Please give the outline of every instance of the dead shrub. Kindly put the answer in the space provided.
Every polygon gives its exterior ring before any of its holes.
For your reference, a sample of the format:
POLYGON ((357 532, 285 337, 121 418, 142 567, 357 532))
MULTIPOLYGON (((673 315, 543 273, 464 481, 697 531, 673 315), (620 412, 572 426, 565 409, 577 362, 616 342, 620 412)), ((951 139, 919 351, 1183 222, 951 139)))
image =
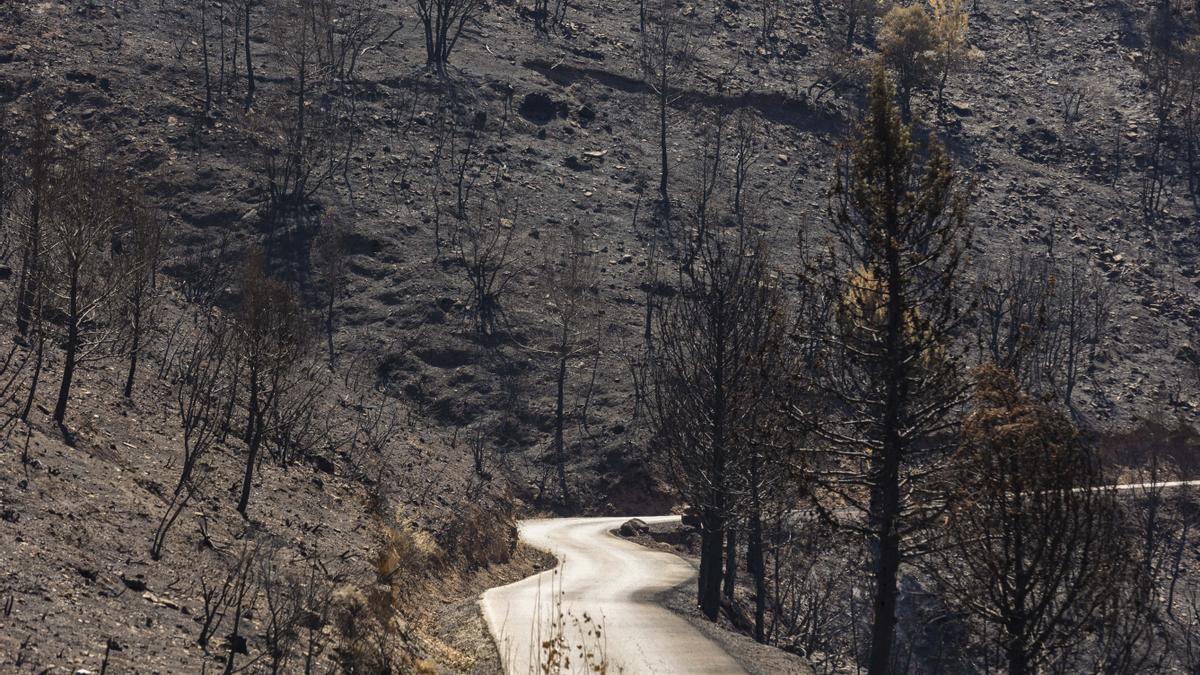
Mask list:
POLYGON ((375 567, 379 582, 394 587, 402 580, 413 581, 430 569, 443 563, 446 555, 432 535, 413 526, 398 528, 385 528, 382 539, 381 548, 376 558, 375 567))
POLYGON ((471 568, 477 568, 508 562, 515 548, 517 540, 516 521, 511 507, 497 499, 488 504, 474 504, 457 512, 439 535, 440 544, 451 560, 471 568))
POLYGON ((344 586, 333 593, 331 600, 331 614, 333 626, 337 629, 338 643, 336 651, 338 664, 343 672, 352 674, 363 673, 387 673, 401 671, 400 664, 405 661, 400 626, 394 611, 389 607, 385 608, 379 600, 382 594, 374 589, 368 592, 353 586, 344 586))

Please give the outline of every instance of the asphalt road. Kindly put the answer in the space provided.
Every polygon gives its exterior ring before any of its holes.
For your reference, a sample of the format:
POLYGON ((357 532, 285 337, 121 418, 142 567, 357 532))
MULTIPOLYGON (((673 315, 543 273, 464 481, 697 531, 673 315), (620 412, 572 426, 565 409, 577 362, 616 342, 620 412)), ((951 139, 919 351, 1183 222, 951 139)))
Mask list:
MULTIPOLYGON (((548 672, 544 644, 559 634, 571 652, 568 673, 595 673, 580 656, 580 649, 605 656, 606 673, 695 675, 745 673, 732 657, 675 613, 655 603, 658 595, 684 583, 696 583, 696 569, 674 554, 651 550, 610 534, 628 517, 529 520, 519 523, 521 539, 533 546, 550 552, 560 560, 559 567, 512 584, 487 591, 481 599, 482 610, 509 675, 542 675, 548 672)), ((1200 487, 1200 481, 1175 481, 1156 485, 1165 489, 1200 487)), ((1121 493, 1147 489, 1152 484, 1131 484, 1114 486, 1121 493)), ((648 524, 678 521, 678 516, 642 517, 648 524)))
MULTIPOLYGON (((556 622, 572 651, 569 672, 588 672, 578 650, 581 645, 597 654, 602 651, 608 663, 607 673, 644 674, 745 674, 744 670, 716 644, 697 631, 685 619, 655 603, 656 595, 685 583, 695 583, 696 571, 691 565, 673 554, 654 551, 609 534, 628 518, 575 518, 521 521, 520 532, 524 542, 555 554, 561 566, 515 583, 486 591, 481 600, 484 616, 495 639, 509 675, 540 675, 544 673, 545 651, 541 645, 556 633, 556 622)), ((678 520, 678 516, 641 518, 650 524, 678 520)))

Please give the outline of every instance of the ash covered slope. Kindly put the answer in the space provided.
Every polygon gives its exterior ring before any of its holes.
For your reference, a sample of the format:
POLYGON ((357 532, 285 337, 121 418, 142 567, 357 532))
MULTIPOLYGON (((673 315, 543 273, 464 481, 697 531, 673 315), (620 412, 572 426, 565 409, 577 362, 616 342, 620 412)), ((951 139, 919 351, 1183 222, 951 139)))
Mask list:
MULTIPOLYGON (((654 101, 641 75, 636 13, 606 2, 572 5, 561 30, 537 36, 521 3, 492 5, 468 28, 451 57, 448 90, 424 70, 424 42, 410 6, 383 6, 372 41, 364 44, 346 97, 312 85, 309 108, 353 104, 354 139, 346 160, 284 225, 266 215, 272 137, 288 114, 297 85, 289 34, 263 5, 254 8, 250 46, 255 68, 255 99, 247 112, 244 58, 234 15, 208 15, 209 80, 215 91, 207 120, 199 10, 191 4, 115 3, 18 3, 10 9, 0 74, 9 121, 38 94, 51 96, 59 123, 107 149, 114 165, 136 178, 173 224, 172 274, 181 285, 220 298, 250 246, 263 247, 276 274, 303 289, 314 308, 323 304, 308 249, 323 223, 344 226, 350 280, 336 302, 334 344, 342 359, 374 365, 380 382, 466 450, 471 438, 486 437, 489 460, 522 498, 555 501, 557 490, 551 458, 556 404, 555 311, 546 282, 546 260, 578 230, 598 265, 593 314, 602 349, 571 354, 565 391, 568 482, 576 506, 646 509, 666 503, 642 462, 632 414, 635 388, 628 357, 639 351, 650 268, 665 257, 650 219, 658 161, 654 101), (480 335, 468 276, 456 254, 457 163, 465 156, 463 183, 479 199, 499 170, 512 235, 494 329, 480 335)), ((982 0, 971 15, 970 39, 980 56, 946 87, 947 121, 937 123, 933 101, 918 95, 914 112, 940 135, 975 183, 976 266, 1053 249, 1059 260, 1102 278, 1111 298, 1111 319, 1093 371, 1080 379, 1074 404, 1092 423, 1121 425, 1165 410, 1196 418, 1195 333, 1200 314, 1196 217, 1181 168, 1168 181, 1163 215, 1150 227, 1139 214, 1139 195, 1153 111, 1141 81, 1150 2, 1033 2, 1020 6, 982 0), (1079 96, 1078 115, 1063 112, 1079 96)), ((678 213, 694 200, 711 113, 720 106, 745 106, 761 126, 758 159, 751 172, 756 220, 773 238, 775 262, 787 273, 798 265, 798 233, 819 244, 825 230, 825 192, 836 147, 856 117, 862 90, 852 72, 875 50, 865 27, 847 60, 834 54, 837 12, 803 3, 784 11, 769 42, 760 42, 758 4, 702 3, 679 8, 688 19, 694 59, 671 102, 669 141, 678 213), (809 86, 850 74, 836 91, 809 86)))

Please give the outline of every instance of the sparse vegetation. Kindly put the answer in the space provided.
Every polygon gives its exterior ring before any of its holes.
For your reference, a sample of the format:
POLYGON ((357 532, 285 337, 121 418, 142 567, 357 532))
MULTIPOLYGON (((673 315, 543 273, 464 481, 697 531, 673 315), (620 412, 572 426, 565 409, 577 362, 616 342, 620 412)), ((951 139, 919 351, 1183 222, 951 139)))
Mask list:
MULTIPOLYGON (((1165 481, 1200 480, 1200 238, 1200 5, 1176 0, 1004 4, 993 0, 837 0, 619 4, 573 0, 265 0, 54 3, 15 0, 0 7, 0 489, 0 671, 496 672, 500 658, 472 598, 547 565, 517 543, 521 518, 681 511, 683 524, 622 519, 625 552, 672 566, 663 549, 699 559, 694 587, 662 599, 718 641, 742 633, 725 651, 772 671, 1169 673, 1196 671, 1200 646, 1195 494, 1165 481)), ((622 616, 573 615, 557 605, 531 650, 539 672, 639 671, 635 650, 659 648, 659 635, 608 643, 622 616)))

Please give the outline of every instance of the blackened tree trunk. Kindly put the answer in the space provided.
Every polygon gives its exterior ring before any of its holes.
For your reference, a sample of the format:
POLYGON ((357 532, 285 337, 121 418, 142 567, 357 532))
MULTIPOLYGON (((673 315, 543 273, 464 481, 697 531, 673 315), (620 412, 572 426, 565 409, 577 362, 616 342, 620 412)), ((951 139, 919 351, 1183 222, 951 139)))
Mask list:
POLYGON ((123 394, 127 398, 131 399, 140 355, 142 335, 142 305, 140 300, 134 300, 131 310, 130 321, 131 338, 129 365, 123 394))
POLYGON ((252 484, 262 438, 261 434, 255 432, 248 445, 247 458, 237 509, 244 519, 248 517, 248 506, 252 489, 252 484))
POLYGON ((237 510, 245 519, 251 494, 253 478, 257 462, 259 449, 264 436, 265 412, 260 400, 261 374, 256 364, 251 366, 247 376, 249 389, 248 408, 248 416, 245 440, 247 447, 247 456, 239 500, 237 506, 237 510))
POLYGON ((38 280, 41 251, 41 199, 35 188, 31 201, 29 221, 25 229, 22 254, 22 267, 18 284, 18 289, 16 325, 20 335, 25 336, 29 335, 29 330, 38 280))
POLYGON ((27 421, 34 401, 39 384, 44 362, 44 349, 46 341, 46 337, 44 332, 41 327, 36 327, 36 340, 37 344, 34 369, 32 374, 28 392, 20 417, 21 422, 27 421))
POLYGON ((243 20, 245 67, 247 83, 247 87, 244 106, 248 111, 252 105, 255 93, 255 83, 251 45, 251 38, 252 32, 251 23, 254 0, 244 0, 244 13, 243 20))
POLYGON ((29 209, 28 220, 22 229, 21 246, 21 269, 18 281, 16 308, 16 325, 20 335, 28 336, 34 313, 39 311, 35 304, 40 296, 43 229, 43 208, 50 188, 49 177, 52 160, 52 130, 48 122, 49 110, 45 102, 38 102, 33 109, 34 129, 26 163, 28 168, 29 209))
POLYGON ((659 190, 662 207, 665 213, 670 213, 671 207, 669 188, 669 157, 668 134, 668 98, 667 89, 669 82, 664 69, 664 75, 661 79, 658 97, 659 109, 660 181, 659 190))
POLYGON ((732 524, 726 529, 725 560, 725 569, 723 583, 723 588, 724 594, 730 601, 734 600, 737 580, 737 565, 738 561, 737 550, 738 541, 737 530, 732 524))
POLYGON ((336 290, 331 288, 327 292, 326 301, 325 324, 325 328, 328 356, 329 362, 332 367, 335 363, 336 356, 334 340, 335 334, 335 326, 334 317, 336 302, 336 290))
POLYGON ((703 525, 702 547, 701 554, 702 584, 699 595, 699 603, 702 613, 710 620, 717 620, 720 608, 722 556, 724 545, 724 504, 715 504, 705 508, 702 521, 703 525))
POLYGON ((565 504, 569 501, 569 497, 566 473, 566 458, 564 432, 565 420, 565 388, 567 376, 566 327, 564 323, 563 335, 561 345, 565 348, 560 351, 557 375, 555 418, 554 457, 561 498, 565 504))
POLYGON ((767 591, 767 586, 761 514, 761 503, 752 507, 748 525, 747 560, 747 565, 753 577, 754 583, 755 610, 754 615, 754 639, 760 643, 765 643, 765 630, 767 591))
POLYGON ((65 352, 63 372, 56 404, 53 414, 53 420, 60 425, 64 423, 74 374, 77 363, 79 347, 79 280, 77 274, 72 273, 69 289, 67 324, 67 332, 64 348, 65 352))
POLYGON ((207 10, 208 0, 201 0, 200 5, 200 22, 202 56, 204 75, 205 98, 204 113, 205 118, 209 117, 211 112, 212 100, 212 90, 208 35, 207 14, 207 10))

